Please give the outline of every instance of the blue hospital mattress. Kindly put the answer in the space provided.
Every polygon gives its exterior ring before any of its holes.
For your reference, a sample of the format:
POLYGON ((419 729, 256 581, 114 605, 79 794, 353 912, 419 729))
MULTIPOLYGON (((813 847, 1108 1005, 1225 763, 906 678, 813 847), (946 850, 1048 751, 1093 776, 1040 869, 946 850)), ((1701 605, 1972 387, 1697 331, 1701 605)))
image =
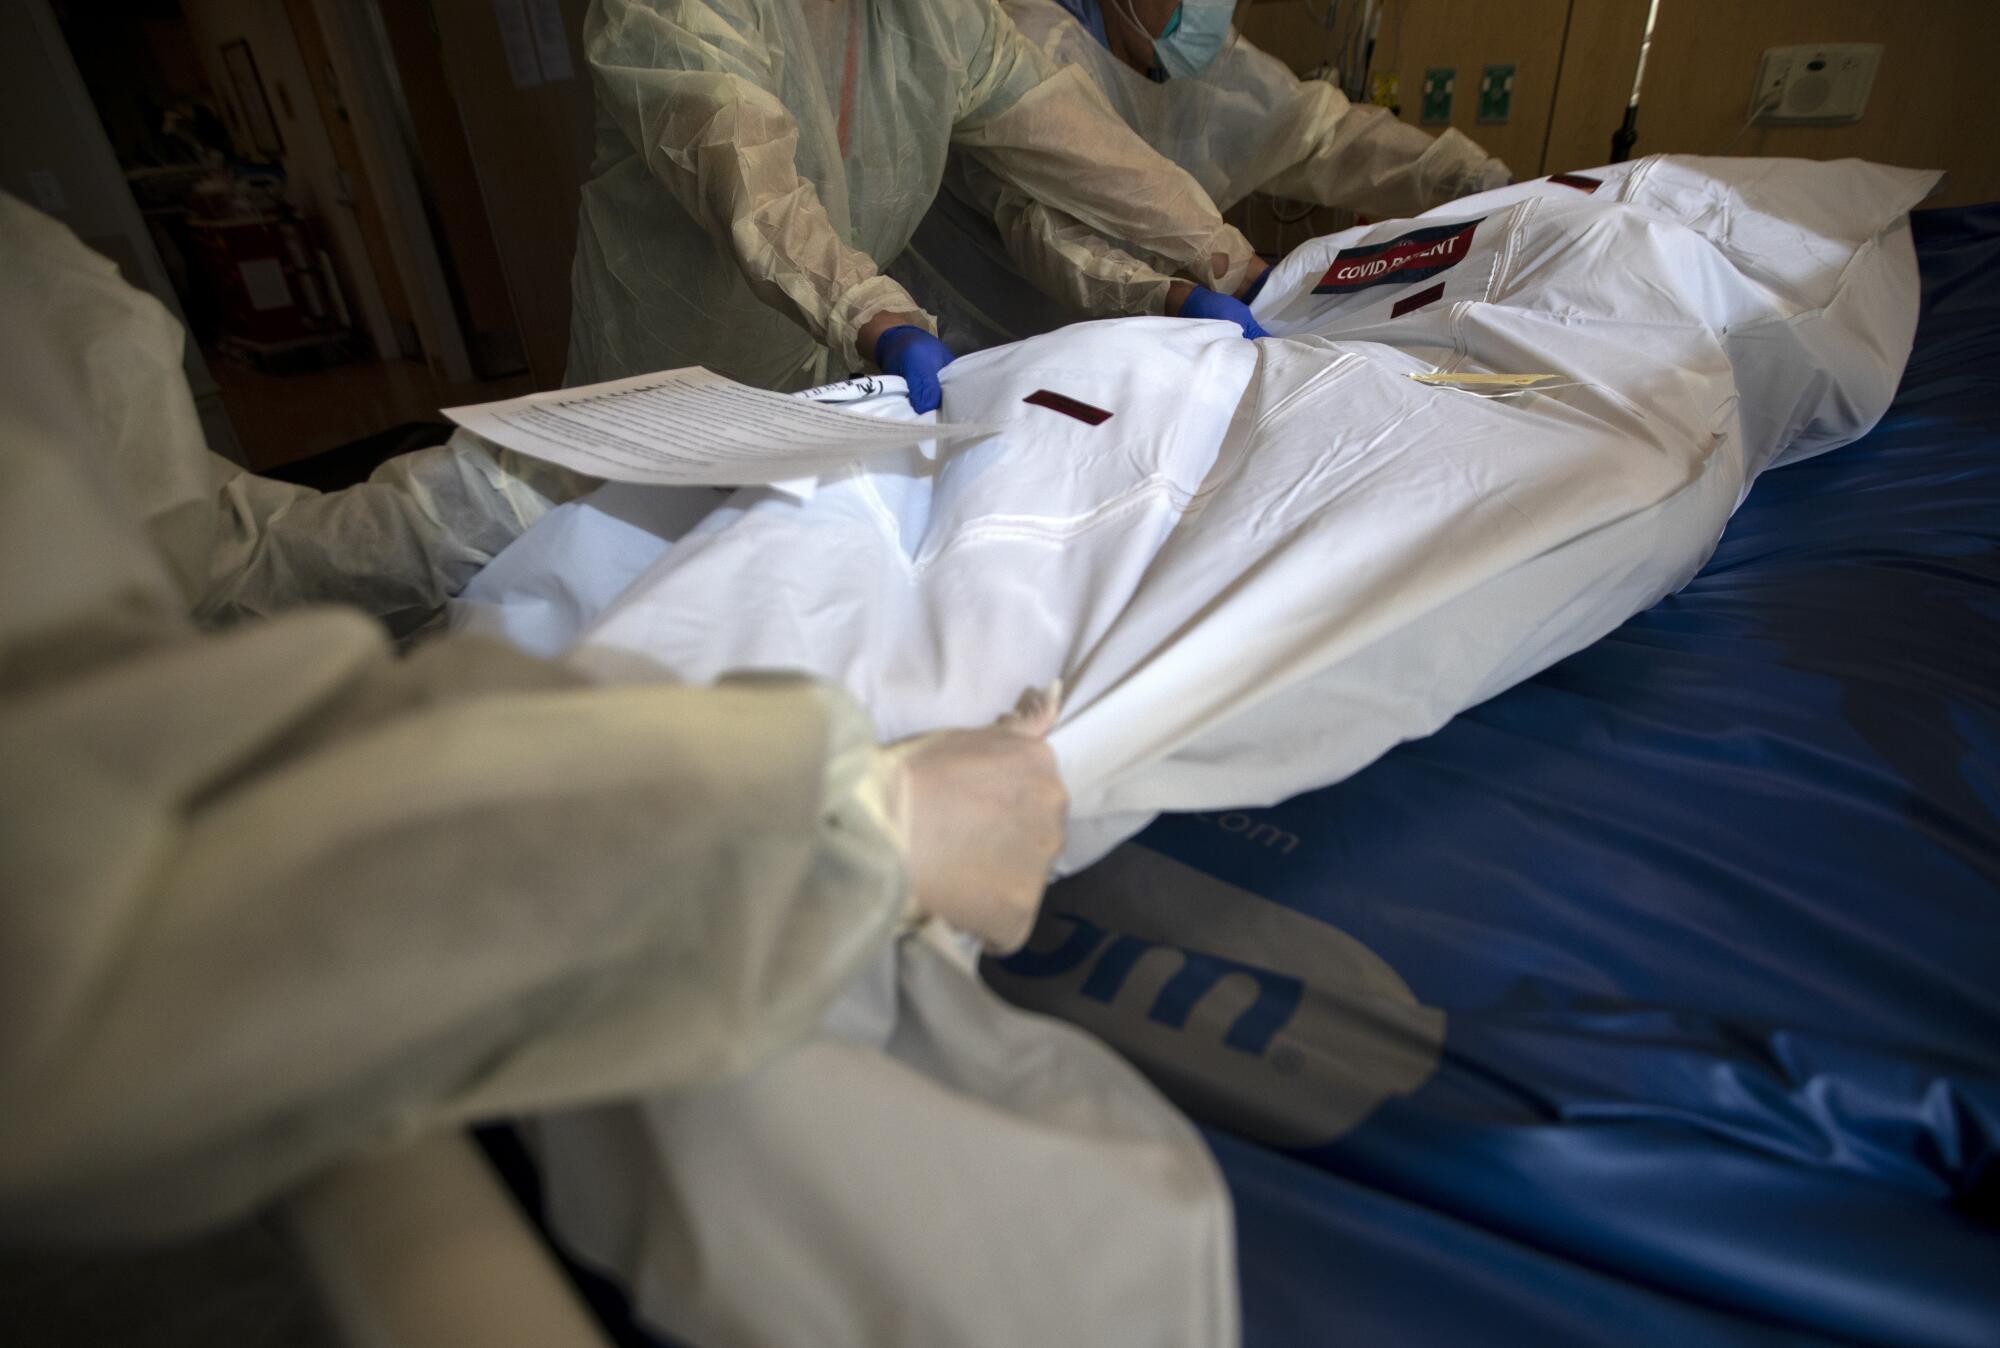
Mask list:
MULTIPOLYGON (((1595 645, 1339 784, 1264 810, 1161 818, 1133 844, 1344 933, 1391 967, 1417 1002, 1443 1012, 1442 1048, 1428 1077, 1328 1141, 1267 1145, 1218 1127, 1209 1134, 1236 1196, 1248 1344, 1869 1342, 1895 1344, 2000 1344, 2000 738, 2000 205, 1917 215, 1925 303, 1915 351, 1893 409, 1863 442, 1762 478, 1696 580, 1595 645)), ((1235 1049, 1264 1052, 1297 993, 1272 977, 1270 1006, 1243 1014, 1235 1049)), ((1172 985, 1133 1014, 1184 1024, 1172 985)), ((1089 872, 1051 891, 1057 913, 1089 872)))

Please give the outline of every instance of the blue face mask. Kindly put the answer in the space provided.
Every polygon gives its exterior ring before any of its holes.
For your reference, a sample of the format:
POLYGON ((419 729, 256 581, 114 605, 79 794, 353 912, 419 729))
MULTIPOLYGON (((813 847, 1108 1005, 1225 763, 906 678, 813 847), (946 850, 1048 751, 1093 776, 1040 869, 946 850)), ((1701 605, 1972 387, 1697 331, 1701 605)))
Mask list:
POLYGON ((1154 43, 1156 57, 1167 76, 1185 78, 1199 74, 1213 62, 1227 42, 1234 10, 1234 0, 1184 0, 1154 43))

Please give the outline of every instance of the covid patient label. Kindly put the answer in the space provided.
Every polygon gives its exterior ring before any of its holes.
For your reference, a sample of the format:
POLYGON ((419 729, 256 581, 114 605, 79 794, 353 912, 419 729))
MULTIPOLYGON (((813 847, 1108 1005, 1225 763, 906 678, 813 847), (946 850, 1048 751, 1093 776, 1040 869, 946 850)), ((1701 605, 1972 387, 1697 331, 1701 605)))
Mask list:
POLYGON ((1427 227, 1385 242, 1368 244, 1341 251, 1311 293, 1317 295, 1338 294, 1385 284, 1400 284, 1436 276, 1461 262, 1469 253, 1474 233, 1484 219, 1427 227))

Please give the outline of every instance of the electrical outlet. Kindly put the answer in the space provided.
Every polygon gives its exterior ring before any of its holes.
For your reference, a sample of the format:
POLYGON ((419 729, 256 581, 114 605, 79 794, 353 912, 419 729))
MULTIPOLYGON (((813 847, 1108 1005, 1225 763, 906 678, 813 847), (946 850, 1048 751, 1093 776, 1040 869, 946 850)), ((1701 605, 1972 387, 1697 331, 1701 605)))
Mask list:
POLYGON ((1455 83, 1455 68, 1432 68, 1425 71, 1422 89, 1421 121, 1426 124, 1444 124, 1450 121, 1455 83))
POLYGON ((1506 123, 1509 117, 1516 67, 1511 64, 1485 66, 1481 78, 1477 121, 1483 125, 1506 123))
POLYGON ((1750 108, 1762 123, 1847 122, 1858 120, 1863 113, 1884 48, 1879 44, 1821 44, 1770 48, 1765 51, 1750 108))

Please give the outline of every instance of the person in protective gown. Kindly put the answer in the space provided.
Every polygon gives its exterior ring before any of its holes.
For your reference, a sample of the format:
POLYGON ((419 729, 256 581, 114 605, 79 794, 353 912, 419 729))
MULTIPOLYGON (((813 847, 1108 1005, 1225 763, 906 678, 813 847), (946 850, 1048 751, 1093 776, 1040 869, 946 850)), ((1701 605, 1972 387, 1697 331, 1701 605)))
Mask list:
POLYGON ((598 104, 596 157, 581 200, 568 373, 572 385, 697 364, 754 386, 791 391, 874 367, 905 376, 919 411, 936 406, 937 372, 952 356, 936 339, 936 323, 882 267, 900 254, 936 194, 948 152, 958 149, 1023 197, 1060 209, 1074 227, 1050 242, 1046 263, 1117 304, 1104 315, 1178 313, 1199 286, 1194 316, 1244 317, 1227 300, 1246 290, 1264 266, 1195 180, 1159 157, 1121 122, 1083 70, 1058 67, 1017 33, 994 0, 594 0, 583 29, 598 104), (1147 250, 1156 283, 1103 288, 1091 277, 1131 262, 1108 238, 1147 250))
MULTIPOLYGON (((1254 192, 1386 218, 1405 216, 1511 181, 1508 167, 1455 129, 1436 136, 1400 121, 1387 108, 1354 104, 1325 79, 1303 79, 1231 28, 1232 0, 1000 0, 1004 10, 1028 42, 1053 65, 1081 72, 1149 146, 1190 174, 1223 212, 1254 192)), ((1065 270, 1048 264, 1082 227, 1062 210, 1024 195, 966 156, 952 156, 943 191, 892 272, 946 321, 946 339, 967 351, 1115 310, 1122 296, 1080 291, 1065 270)), ((1117 278, 1104 266, 1105 285, 1121 289, 1162 284, 1154 269, 1132 264, 1117 278)), ((1126 252, 1144 258, 1145 250, 1121 239, 1126 252)))
POLYGON ((1003 949, 1024 941, 1062 830, 1063 795, 1039 714, 879 747, 864 711, 838 690, 796 677, 607 688, 499 645, 446 634, 399 656, 385 627, 416 628, 491 555, 581 481, 467 436, 389 463, 367 483, 329 495, 250 476, 206 450, 183 368, 180 324, 56 222, 0 195, 0 948, 0 1245, 175 1236, 239 1217, 342 1155, 456 1121, 719 1080, 800 1039, 903 922, 932 914, 1003 949))

